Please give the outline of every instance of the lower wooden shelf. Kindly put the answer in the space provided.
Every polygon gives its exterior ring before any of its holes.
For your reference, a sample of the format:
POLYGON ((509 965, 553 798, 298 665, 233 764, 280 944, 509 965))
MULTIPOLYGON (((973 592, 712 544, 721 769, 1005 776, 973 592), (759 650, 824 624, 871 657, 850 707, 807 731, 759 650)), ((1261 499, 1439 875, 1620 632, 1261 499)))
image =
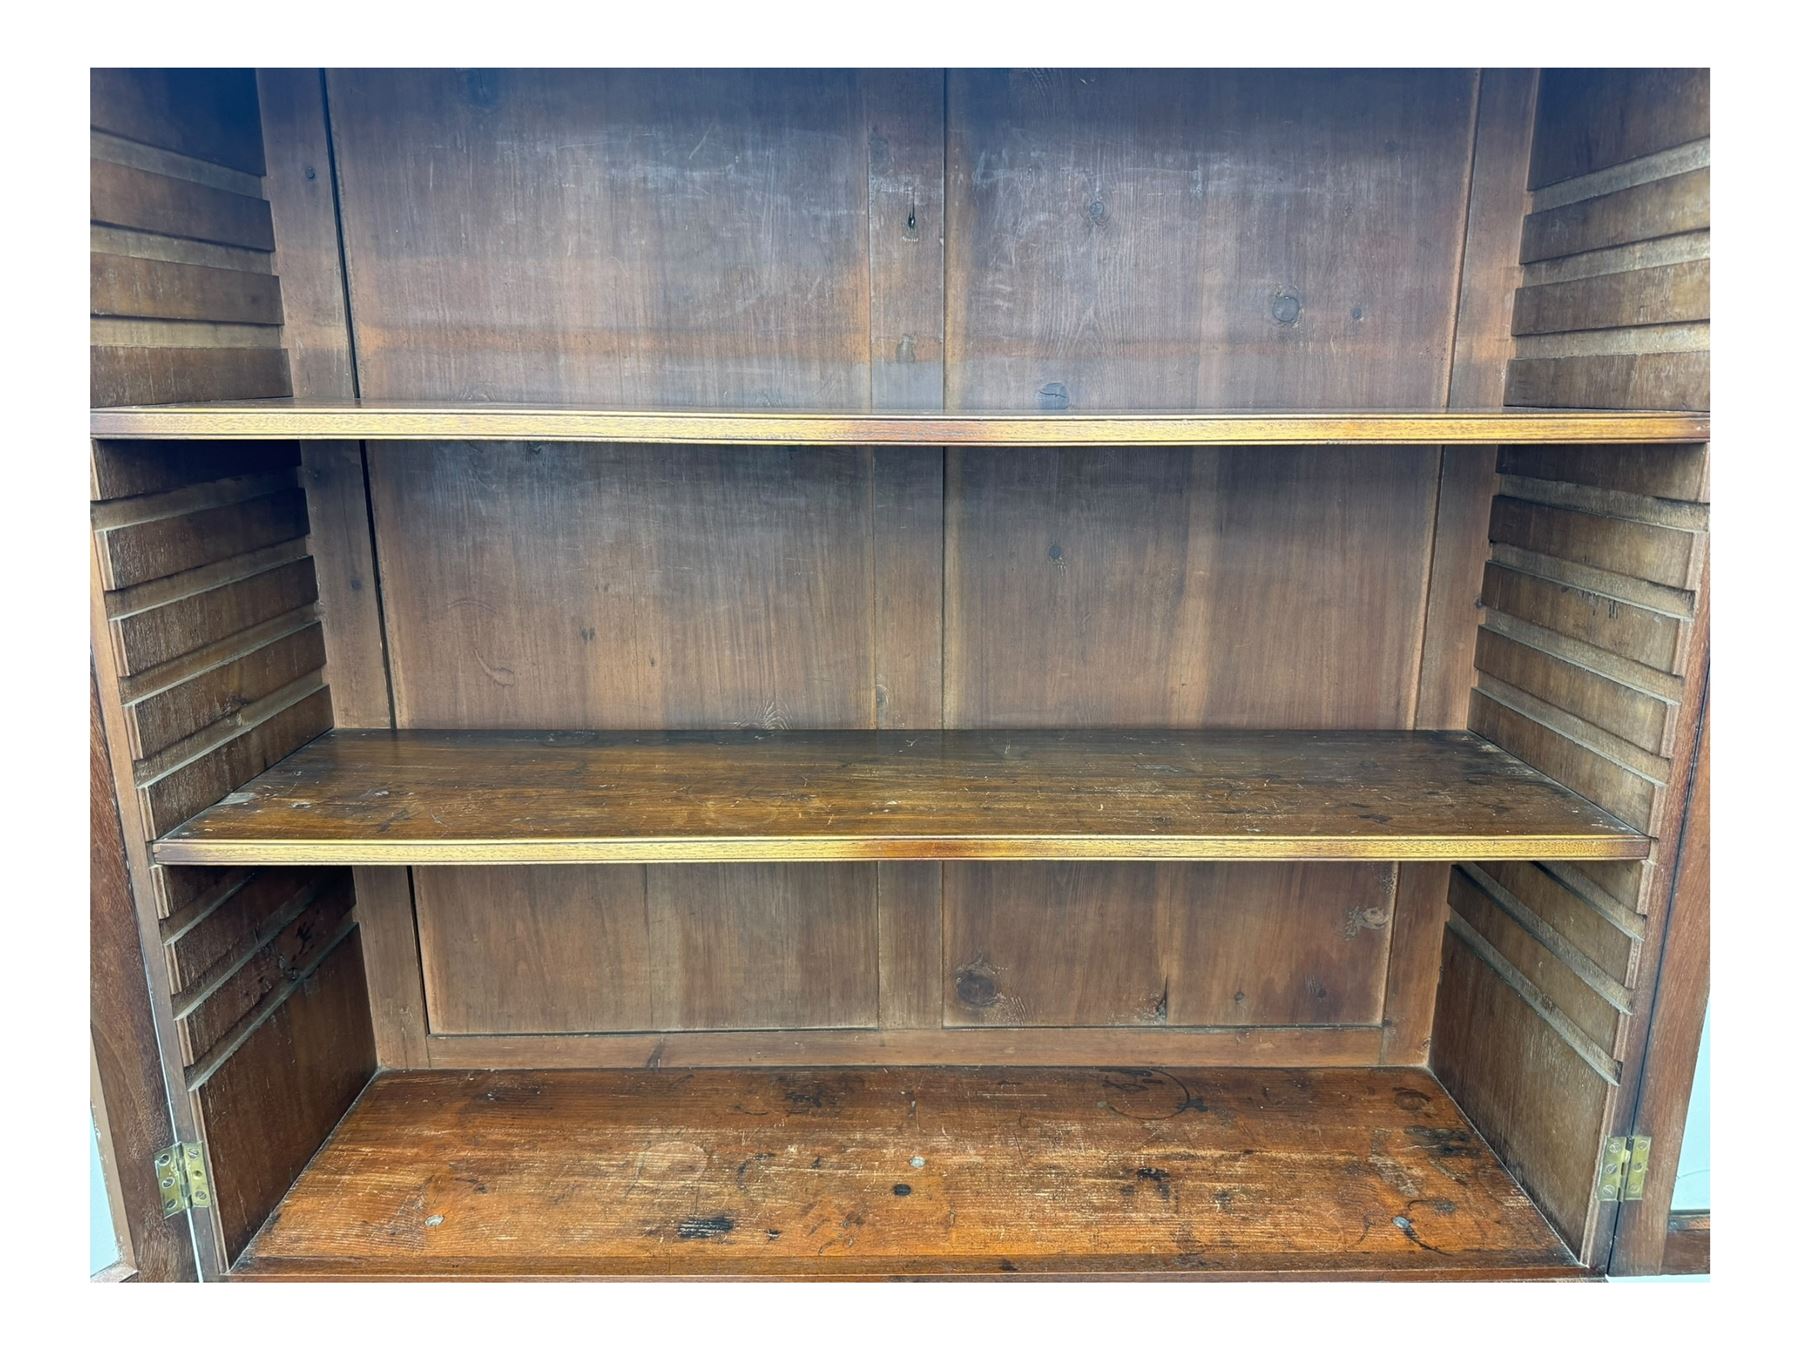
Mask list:
POLYGON ((1242 1070, 892 1068, 799 1070, 405 1072, 377 1077, 236 1262, 237 1277, 303 1279, 676 1277, 1163 1276, 1210 1278, 1571 1278, 1586 1274, 1429 1073, 1408 1069, 1242 1070))
POLYGON ((163 864, 388 864, 785 861, 879 859, 1487 860, 1644 858, 1647 837, 1478 736, 1463 732, 1026 731, 840 732, 543 732, 336 731, 321 737, 156 842, 155 859, 163 864))

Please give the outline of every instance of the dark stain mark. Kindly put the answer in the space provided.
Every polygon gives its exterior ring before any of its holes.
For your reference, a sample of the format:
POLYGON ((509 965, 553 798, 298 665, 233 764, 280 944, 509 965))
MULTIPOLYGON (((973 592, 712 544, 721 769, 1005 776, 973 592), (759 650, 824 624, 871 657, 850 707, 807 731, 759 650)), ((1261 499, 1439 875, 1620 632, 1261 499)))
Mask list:
POLYGON ((1446 1215, 1454 1214, 1458 1208, 1455 1202, 1445 1199, 1440 1199, 1431 1202, 1431 1208, 1440 1215, 1446 1215))
POLYGON ((773 1241, 780 1238, 782 1230, 775 1228, 770 1228, 765 1230, 765 1235, 768 1240, 773 1241))
POLYGON ((1160 1197, 1165 1200, 1172 1199, 1172 1188, 1169 1175, 1164 1169, 1149 1167, 1139 1167, 1135 1175, 1141 1180, 1153 1183, 1160 1197))
POLYGON ((758 1152, 740 1163, 735 1170, 735 1174, 740 1185, 744 1182, 748 1171, 752 1166, 770 1159, 775 1155, 767 1152, 758 1152))
POLYGON ((597 630, 593 627, 589 626, 584 626, 579 631, 580 636, 584 643, 592 643, 595 639, 597 630))
POLYGON ((1100 1104, 1118 1115, 1137 1120, 1167 1120, 1188 1110, 1195 1098, 1188 1086, 1172 1075, 1159 1070, 1114 1069, 1107 1071, 1101 1081, 1108 1094, 1100 1104))
POLYGON ((735 1222, 730 1216, 722 1215, 684 1219, 677 1225, 677 1237, 686 1240, 696 1240, 722 1238, 730 1234, 735 1228, 735 1222))
POLYGON ((1424 1241, 1418 1234, 1409 1219, 1403 1216, 1396 1216, 1393 1220, 1393 1224, 1406 1236, 1408 1240, 1425 1250, 1441 1255, 1445 1254, 1438 1248, 1424 1241))
POLYGON ((1308 995, 1314 999, 1320 1001, 1327 1000, 1328 992, 1321 982, 1313 977, 1309 976, 1304 979, 1304 986, 1308 995))
POLYGON ((1447 1128, 1411 1126, 1406 1128, 1407 1136, 1424 1147, 1432 1154, 1439 1157, 1478 1157, 1478 1150, 1469 1132, 1459 1128, 1447 1128))
POLYGON ((789 1089, 784 1094, 786 1100, 793 1106, 815 1109, 824 1109, 824 1092, 821 1086, 815 1085, 808 1089, 789 1089))
POLYGON ((905 1183, 900 1183, 893 1186, 892 1191, 894 1195, 902 1197, 909 1196, 912 1192, 911 1186, 905 1183))
POLYGON ((809 1166, 810 1170, 817 1170, 822 1168, 822 1155, 814 1158, 809 1166))
POLYGON ((1239 990, 1234 993, 1233 998, 1234 1003, 1239 1004, 1245 1003, 1246 995, 1244 991, 1239 990))
POLYGON ((955 987, 958 1000, 966 1006, 978 1008, 994 1007, 999 1001, 1000 995, 995 978, 996 973, 984 958, 979 957, 974 961, 958 969, 955 978, 955 987))
POLYGON ((1231 1210, 1235 1197, 1234 1193, 1227 1189, 1216 1191, 1213 1198, 1215 1204, 1219 1209, 1227 1211, 1231 1210))
POLYGON ((1016 1273, 1018 1269, 1014 1263, 1007 1259, 1001 1259, 997 1266, 1002 1272, 1016 1273))
POLYGON ((1422 1110, 1428 1105, 1430 1100, 1428 1096, 1415 1090, 1402 1088, 1394 1091, 1394 1099, 1397 1107, 1410 1112, 1417 1112, 1422 1110))
POLYGON ((1134 1185, 1127 1184, 1119 1186, 1119 1193, 1122 1197, 1129 1198, 1134 1197, 1136 1193, 1136 1188, 1134 1185))
POLYGON ((349 583, 350 589, 354 592, 360 592, 363 588, 364 583, 361 578, 352 578, 349 583))

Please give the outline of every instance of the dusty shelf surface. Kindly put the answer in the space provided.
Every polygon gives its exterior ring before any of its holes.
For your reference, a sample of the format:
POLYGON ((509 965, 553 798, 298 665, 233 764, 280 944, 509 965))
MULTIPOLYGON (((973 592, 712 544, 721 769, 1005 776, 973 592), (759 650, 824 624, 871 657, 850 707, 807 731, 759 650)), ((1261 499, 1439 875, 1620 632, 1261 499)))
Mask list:
POLYGON ((421 1278, 1065 1276, 1072 1275, 1311 1278, 1565 1278, 1585 1273, 1433 1078, 1417 1069, 1246 1070, 888 1068, 804 1070, 402 1072, 377 1077, 236 1263, 244 1278, 421 1278))
POLYGON ((402 403, 276 399, 259 401, 152 405, 91 409, 91 434, 98 439, 246 439, 583 441, 658 444, 761 445, 1168 446, 1173 445, 1602 443, 1704 442, 1710 434, 1706 413, 1506 408, 1474 411, 1410 410, 1270 412, 1244 411, 1164 411, 1046 414, 1005 412, 893 413, 792 410, 635 410, 469 403, 402 403))
POLYGON ((317 739, 156 842, 155 858, 164 864, 382 864, 791 861, 876 859, 1345 860, 1631 859, 1646 856, 1647 837, 1481 738, 1462 732, 794 732, 526 733, 339 730, 317 739))

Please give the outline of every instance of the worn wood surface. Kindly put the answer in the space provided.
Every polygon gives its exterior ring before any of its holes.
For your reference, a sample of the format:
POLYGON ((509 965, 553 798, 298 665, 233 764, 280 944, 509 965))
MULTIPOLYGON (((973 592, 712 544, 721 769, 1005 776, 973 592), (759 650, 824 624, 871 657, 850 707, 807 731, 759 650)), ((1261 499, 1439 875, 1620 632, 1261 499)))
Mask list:
MULTIPOLYGON (((1594 1172, 1605 1136, 1632 1133, 1676 842, 1682 833, 1707 664, 1708 467, 1705 447, 1542 450, 1502 445, 1469 726, 1654 836, 1645 863, 1475 863, 1459 869, 1431 1065, 1586 1263, 1627 1269, 1663 1243, 1662 1222, 1595 1199, 1594 1172), (1612 1262, 1615 1223, 1626 1240, 1612 1262)), ((1700 408, 1707 406, 1708 149, 1705 71, 1545 72, 1539 105, 1531 210, 1525 223, 1508 402, 1529 405, 1700 408)))
POLYGON ((1441 407, 1449 365, 1475 98, 1473 71, 957 71, 949 73, 946 382, 949 408, 970 409, 1264 408, 1441 407))
POLYGON ((946 864, 941 1020, 945 1026, 1211 1026, 1372 1025, 1380 1021, 1393 909, 1391 869, 1355 865, 1097 864, 1000 864, 946 864))
POLYGON ((375 1061, 358 933, 353 929, 293 982, 265 1020, 194 1089, 208 1148, 215 1214, 228 1258, 233 1261, 370 1079, 375 1061))
POLYGON ((874 1026, 876 1022, 876 916, 873 865, 820 867, 802 879, 781 865, 734 867, 421 869, 417 871, 419 939, 432 1032, 441 1035, 874 1026))
POLYGON ((429 1046, 433 1068, 672 1068, 892 1065, 1026 1066, 1053 1067, 1120 1056, 1130 1061, 1201 1067, 1366 1067, 1377 1061, 1381 1038, 1380 1028, 1327 1026, 1198 1028, 1129 1026, 1077 1027, 939 1027, 935 1007, 930 1027, 884 1029, 835 1028, 709 1032, 433 1036, 429 1046))
POLYGON ((1156 445, 1608 443, 1690 442, 1708 439, 1705 414, 1523 409, 1307 412, 1071 413, 1056 416, 1011 412, 934 414, 728 411, 636 411, 549 405, 513 406, 496 403, 431 404, 267 398, 252 402, 95 408, 90 417, 93 436, 140 439, 240 439, 581 441, 702 445, 966 445, 1059 446, 1156 445))
POLYGON ((398 1074, 379 1077, 273 1215, 235 1271, 247 1278, 873 1277, 915 1275, 1076 1275, 1537 1277, 1575 1274, 1572 1259, 1429 1075, 1417 1070, 1167 1071, 1144 1069, 938 1070, 398 1074))
POLYGON ((1001 727, 1094 726, 1399 729, 1409 727, 1430 545, 1437 453, 1420 447, 1346 451, 1069 450, 1039 455, 950 453, 946 476, 945 713, 947 725, 1001 727))
POLYGON ((1629 858, 1643 855, 1645 838, 1478 738, 1462 733, 1059 732, 915 733, 470 733, 338 731, 322 737, 158 841, 157 858, 165 863, 310 862, 417 864, 434 862, 725 861, 915 858, 1276 859, 1629 858))
POLYGON ((1621 69, 1601 70, 1564 68, 1546 72, 1541 96, 1542 114, 1534 146, 1531 181, 1533 188, 1592 172, 1708 136, 1710 117, 1710 71, 1703 69, 1621 69))
POLYGON ((1450 869, 1446 864, 1406 864, 1397 870, 1390 926, 1389 953, 1381 1015, 1382 1037, 1380 1060, 1381 1064, 1422 1065, 1429 1063, 1433 1016, 1439 975, 1450 869))
POLYGON ((641 448, 542 447, 496 456, 488 446, 449 444, 371 449, 371 478, 398 726, 456 728, 873 727, 875 714, 871 452, 689 450, 673 456, 641 448))
POLYGON ((378 1066, 384 1069, 417 1069, 430 1067, 429 1032, 410 869, 352 868, 358 925, 362 943, 371 1019, 378 1066))
POLYGON ((1524 282, 1515 303, 1515 350, 1507 381, 1506 403, 1542 407, 1622 407, 1703 410, 1709 406, 1710 226, 1709 74, 1703 70, 1546 71, 1535 142, 1532 203, 1523 231, 1524 282))
POLYGON ((1512 347, 1510 318, 1519 281, 1519 251, 1540 73, 1530 70, 1489 69, 1480 72, 1467 213, 1459 275, 1453 352, 1446 404, 1451 408, 1484 408, 1503 403, 1505 367, 1512 347))
POLYGON ((1710 1274, 1711 1211, 1687 1211, 1669 1214, 1660 1273, 1670 1275, 1710 1274))
MULTIPOLYGON (((147 842, 196 795, 214 797, 331 725, 305 511, 294 444, 96 442, 90 463, 95 668, 169 1103, 179 1135, 206 1144, 215 1203, 169 1231, 191 1228, 201 1276, 219 1275, 373 1070, 366 1005, 344 874, 163 869, 152 864, 147 842)), ((288 395, 292 391, 279 334, 281 285, 274 271, 255 78, 250 71, 96 72, 91 188, 93 396, 138 402, 288 395)))
POLYGON ((332 70, 328 87, 362 395, 373 398, 587 401, 626 406, 867 408, 871 375, 870 79, 854 71, 332 70))
POLYGON ((95 69, 90 71, 90 125, 130 139, 254 175, 264 172, 263 149, 258 122, 257 82, 253 72, 243 69, 95 69))
POLYGON ((148 1160, 175 1140, 165 1088, 120 819, 97 689, 90 679, 90 1026, 95 1126, 121 1258, 141 1281, 192 1280, 196 1275, 194 1245, 185 1225, 164 1221, 161 1194, 148 1160))
POLYGON ((1647 1008, 1647 1050, 1630 1132, 1652 1136, 1658 1156, 1639 1204, 1620 1206, 1609 1272, 1616 1275, 1646 1275, 1708 1269, 1710 1257, 1709 1225, 1696 1236, 1667 1218, 1674 1191, 1710 991, 1710 718, 1704 712, 1692 776, 1691 801, 1685 817, 1656 972, 1653 1005, 1647 1008))

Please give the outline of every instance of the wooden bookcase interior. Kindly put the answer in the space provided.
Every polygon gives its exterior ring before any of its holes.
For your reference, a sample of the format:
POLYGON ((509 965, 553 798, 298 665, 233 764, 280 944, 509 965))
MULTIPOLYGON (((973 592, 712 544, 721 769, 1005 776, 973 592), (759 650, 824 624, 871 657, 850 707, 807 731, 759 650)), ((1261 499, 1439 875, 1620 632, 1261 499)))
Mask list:
POLYGON ((1705 839, 1695 775, 1707 677, 1707 74, 1687 71, 995 72, 133 71, 93 74, 93 516, 94 674, 176 1131, 205 1145, 213 1203, 189 1212, 203 1277, 951 1276, 1564 1277, 1608 1269, 1622 1205, 1601 1176, 1609 1138, 1631 1133, 1680 839, 1705 839))

